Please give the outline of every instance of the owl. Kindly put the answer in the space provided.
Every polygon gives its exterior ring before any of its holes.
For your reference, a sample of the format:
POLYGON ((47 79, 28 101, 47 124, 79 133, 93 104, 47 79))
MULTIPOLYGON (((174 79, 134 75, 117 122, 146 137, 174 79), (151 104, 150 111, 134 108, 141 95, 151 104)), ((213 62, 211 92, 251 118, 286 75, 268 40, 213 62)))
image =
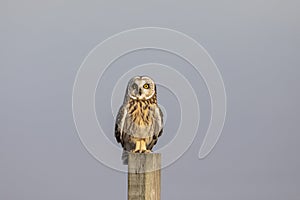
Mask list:
POLYGON ((120 108, 118 114, 116 118, 115 129, 115 137, 118 143, 121 143, 123 150, 122 159, 124 164, 128 164, 128 152, 139 153, 150 153, 153 147, 157 143, 158 137, 162 135, 163 129, 163 116, 162 112, 157 103, 157 99, 156 86, 154 82, 150 77, 144 76, 138 76, 132 78, 128 83, 123 104, 120 108))

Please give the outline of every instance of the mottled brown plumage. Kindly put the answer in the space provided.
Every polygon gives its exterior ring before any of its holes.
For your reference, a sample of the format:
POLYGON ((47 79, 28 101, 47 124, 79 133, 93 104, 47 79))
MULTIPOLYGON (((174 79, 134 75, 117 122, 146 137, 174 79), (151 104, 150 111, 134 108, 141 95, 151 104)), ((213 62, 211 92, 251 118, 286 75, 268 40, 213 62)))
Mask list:
POLYGON ((117 142, 121 143, 124 150, 122 159, 126 165, 127 159, 127 155, 128 151, 142 153, 150 152, 155 144, 157 143, 158 138, 161 134, 163 129, 163 116, 161 111, 157 104, 156 89, 155 83, 148 77, 133 77, 129 82, 127 88, 126 93, 123 104, 120 109, 116 120, 115 135, 117 142))

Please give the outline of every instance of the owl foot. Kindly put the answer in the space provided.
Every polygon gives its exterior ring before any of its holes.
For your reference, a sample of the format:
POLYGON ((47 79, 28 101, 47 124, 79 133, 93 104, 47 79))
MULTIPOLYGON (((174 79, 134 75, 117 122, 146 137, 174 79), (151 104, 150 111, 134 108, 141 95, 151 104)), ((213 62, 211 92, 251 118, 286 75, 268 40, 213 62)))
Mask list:
POLYGON ((152 153, 152 151, 150 150, 145 149, 147 150, 143 150, 139 153, 152 153))
POLYGON ((134 153, 140 153, 141 141, 136 141, 135 145, 135 149, 131 151, 134 153))
POLYGON ((151 153, 151 150, 147 150, 146 145, 146 144, 145 140, 141 140, 141 144, 140 153, 151 153))
POLYGON ((135 149, 130 151, 133 153, 149 153, 153 152, 151 150, 147 150, 146 145, 146 144, 145 140, 139 140, 141 141, 136 141, 135 145, 135 149))

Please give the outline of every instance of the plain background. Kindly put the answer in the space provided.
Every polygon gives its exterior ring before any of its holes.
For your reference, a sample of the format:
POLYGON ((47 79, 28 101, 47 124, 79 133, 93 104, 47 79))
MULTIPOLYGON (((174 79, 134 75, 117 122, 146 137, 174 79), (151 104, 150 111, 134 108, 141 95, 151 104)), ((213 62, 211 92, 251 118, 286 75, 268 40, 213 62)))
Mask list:
MULTIPOLYGON (((126 175, 103 166, 88 153, 80 141, 73 122, 71 102, 73 85, 76 73, 84 58, 93 47, 108 37, 126 29, 148 26, 156 26, 174 29, 190 35, 205 47, 219 67, 225 83, 228 100, 228 109, 226 123, 220 140, 211 154, 205 160, 198 160, 197 155, 209 117, 209 101, 203 80, 194 78, 192 71, 184 70, 186 74, 198 90, 197 97, 204 99, 201 103, 203 119, 199 133, 191 148, 176 162, 162 172, 162 199, 253 200, 279 199, 298 200, 300 196, 300 162, 299 158, 300 144, 299 125, 300 105, 300 65, 300 2, 291 0, 241 1, 123 1, 116 2, 90 1, 14 1, 0 1, 0 109, 0 200, 33 200, 126 199, 126 175)), ((144 51, 133 54, 111 67, 102 81, 110 88, 114 81, 108 77, 120 76, 124 72, 117 66, 123 64, 128 67, 152 61, 183 66, 178 59, 160 52, 144 51)), ((113 118, 108 110, 102 110, 107 100, 101 98, 101 85, 97 97, 97 112, 108 133, 113 134, 113 118)), ((168 102, 166 108, 175 112, 178 106, 167 90, 160 89, 161 104, 168 102)), ((176 127, 167 124, 166 133, 159 143, 161 146, 171 139, 176 127)), ((167 121, 179 119, 174 116, 167 121)))

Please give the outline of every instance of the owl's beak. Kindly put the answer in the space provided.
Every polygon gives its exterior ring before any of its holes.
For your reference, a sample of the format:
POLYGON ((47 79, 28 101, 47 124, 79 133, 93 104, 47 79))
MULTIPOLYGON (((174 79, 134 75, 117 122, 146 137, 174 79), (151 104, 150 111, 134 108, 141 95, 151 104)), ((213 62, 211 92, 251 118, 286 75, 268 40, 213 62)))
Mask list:
POLYGON ((142 89, 140 87, 139 89, 139 95, 143 94, 142 93, 142 89))

